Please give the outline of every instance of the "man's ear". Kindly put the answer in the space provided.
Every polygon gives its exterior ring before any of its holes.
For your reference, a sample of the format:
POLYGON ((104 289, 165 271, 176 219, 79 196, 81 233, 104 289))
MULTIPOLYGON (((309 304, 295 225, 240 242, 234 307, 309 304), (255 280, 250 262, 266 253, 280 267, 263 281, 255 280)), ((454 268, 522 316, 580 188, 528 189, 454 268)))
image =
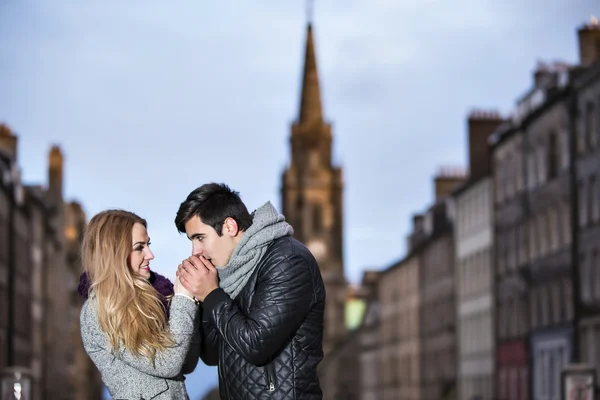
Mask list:
POLYGON ((223 234, 225 234, 229 236, 234 237, 238 234, 239 230, 238 224, 237 223, 233 218, 229 217, 225 219, 223 226, 223 234))

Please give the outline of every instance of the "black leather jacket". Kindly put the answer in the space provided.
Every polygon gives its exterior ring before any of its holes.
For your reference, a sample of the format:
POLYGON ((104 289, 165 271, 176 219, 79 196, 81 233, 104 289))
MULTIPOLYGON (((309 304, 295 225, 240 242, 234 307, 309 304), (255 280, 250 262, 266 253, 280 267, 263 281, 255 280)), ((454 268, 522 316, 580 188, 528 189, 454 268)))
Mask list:
POLYGON ((221 288, 212 292, 204 299, 202 321, 204 334, 200 358, 208 365, 218 365, 220 395, 222 400, 287 399, 323 399, 317 373, 317 365, 322 359, 323 321, 325 302, 325 290, 318 265, 313 256, 303 244, 289 236, 274 240, 259 263, 248 283, 233 301, 221 288))

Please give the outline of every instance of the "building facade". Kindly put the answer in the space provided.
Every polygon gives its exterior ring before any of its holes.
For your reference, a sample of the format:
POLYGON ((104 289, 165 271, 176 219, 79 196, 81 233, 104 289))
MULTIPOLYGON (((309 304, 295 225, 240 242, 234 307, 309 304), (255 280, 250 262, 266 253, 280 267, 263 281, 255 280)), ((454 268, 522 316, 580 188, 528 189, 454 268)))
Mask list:
POLYGON ((493 182, 491 177, 488 138, 503 121, 498 112, 485 112, 479 111, 470 114, 468 121, 469 165, 469 181, 452 194, 455 200, 454 241, 456 260, 457 342, 457 351, 459 378, 458 385, 458 399, 465 400, 476 398, 488 399, 494 397, 495 365, 493 250, 494 239, 493 218, 493 182))
POLYGON ((490 139, 493 174, 494 198, 493 202, 494 250, 495 309, 494 313, 496 360, 496 397, 511 400, 525 400, 529 398, 529 378, 527 337, 529 325, 527 250, 525 246, 527 238, 525 184, 523 149, 523 133, 511 123, 501 124, 490 139))
MULTIPOLYGON (((374 367, 374 371, 365 371, 362 364, 363 359, 363 346, 365 338, 378 339, 372 335, 378 335, 372 322, 368 323, 371 327, 370 332, 364 331, 359 328, 365 326, 366 312, 370 307, 377 293, 377 287, 380 274, 376 271, 365 271, 360 285, 352 287, 347 292, 347 311, 345 321, 347 333, 341 341, 337 342, 335 346, 327 355, 319 366, 321 373, 320 379, 323 390, 323 400, 330 400, 344 399, 349 400, 360 400, 363 393, 363 382, 368 388, 372 388, 372 382, 364 382, 362 377, 369 376, 378 370, 377 365, 371 363, 370 367, 374 367)), ((368 354, 368 345, 364 349, 368 354)), ((370 361, 376 361, 376 357, 370 361)))
POLYGON ((579 325, 580 360, 596 368, 597 382, 600 382, 600 329, 600 127, 600 46, 593 43, 600 43, 600 27, 597 21, 585 25, 579 29, 580 53, 580 63, 586 70, 574 83, 576 96, 575 105, 577 113, 571 114, 576 134, 575 173, 577 184, 577 234, 576 243, 579 268, 581 319, 579 325))
POLYGON ((526 177, 527 240, 517 245, 527 248, 526 254, 529 267, 529 311, 531 370, 532 398, 536 400, 557 398, 560 394, 560 378, 563 367, 571 361, 573 330, 573 290, 571 254, 572 250, 570 182, 568 148, 568 84, 571 69, 561 64, 539 66, 535 74, 534 87, 524 98, 529 99, 534 97, 540 100, 522 108, 523 156, 525 161, 526 177))
POLYGON ((17 138, 6 125, 0 125, 0 170, 2 176, 0 195, 0 274, 0 290, 2 313, 0 325, 0 338, 2 345, 0 372, 6 372, 16 368, 32 377, 33 399, 101 399, 100 376, 83 350, 79 333, 78 320, 81 303, 76 293, 76 287, 81 269, 78 254, 79 234, 69 238, 69 232, 76 227, 79 233, 85 224, 85 216, 79 207, 80 214, 72 213, 77 208, 74 204, 65 202, 62 196, 63 158, 59 147, 50 149, 48 167, 49 179, 47 187, 22 185, 17 164, 17 138))
POLYGON ((420 307, 419 341, 420 345, 420 373, 421 399, 428 400, 457 399, 457 371, 456 312, 455 259, 453 230, 454 206, 453 201, 448 195, 465 180, 464 173, 442 173, 435 178, 436 202, 425 214, 425 225, 426 237, 420 245, 420 255, 421 271, 419 275, 420 307))
POLYGON ((381 281, 381 276, 378 272, 376 282, 373 282, 372 289, 367 299, 365 314, 359 329, 360 340, 359 357, 360 400, 380 400, 381 378, 382 371, 381 364, 380 325, 380 316, 379 285, 381 281))
MULTIPOLYGON (((409 255, 384 271, 379 281, 377 303, 378 307, 379 333, 378 352, 371 350, 369 357, 372 364, 377 364, 374 360, 378 360, 377 376, 365 367, 363 372, 370 375, 369 381, 373 384, 377 381, 378 391, 372 390, 370 398, 383 400, 402 399, 420 399, 421 388, 420 383, 420 310, 419 272, 420 258, 418 252, 409 251, 409 255)), ((370 333, 371 341, 377 343, 370 333)))

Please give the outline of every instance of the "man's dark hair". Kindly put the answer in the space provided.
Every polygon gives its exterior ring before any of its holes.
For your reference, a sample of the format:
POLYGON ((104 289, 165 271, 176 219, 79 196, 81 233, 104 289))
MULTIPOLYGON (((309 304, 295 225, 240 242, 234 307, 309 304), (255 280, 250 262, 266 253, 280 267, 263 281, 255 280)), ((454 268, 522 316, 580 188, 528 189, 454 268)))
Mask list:
POLYGON ((211 226, 221 237, 223 224, 226 218, 230 217, 234 219, 238 226, 239 230, 244 231, 248 229, 252 223, 252 218, 245 205, 240 198, 239 193, 231 189, 225 183, 209 183, 201 186, 190 193, 184 202, 181 203, 175 219, 175 224, 179 232, 185 233, 185 225, 193 216, 198 216, 204 224, 211 226))

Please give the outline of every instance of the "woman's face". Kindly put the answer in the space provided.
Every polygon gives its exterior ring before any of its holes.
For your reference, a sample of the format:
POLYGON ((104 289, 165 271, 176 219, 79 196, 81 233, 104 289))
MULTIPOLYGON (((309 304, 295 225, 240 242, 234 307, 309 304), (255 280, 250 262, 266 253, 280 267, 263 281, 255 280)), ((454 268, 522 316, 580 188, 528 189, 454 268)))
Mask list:
POLYGON ((150 243, 150 239, 148 236, 146 228, 141 223, 135 223, 132 230, 132 250, 129 259, 129 265, 133 273, 148 279, 150 278, 150 261, 154 259, 154 256, 149 247, 150 243))

